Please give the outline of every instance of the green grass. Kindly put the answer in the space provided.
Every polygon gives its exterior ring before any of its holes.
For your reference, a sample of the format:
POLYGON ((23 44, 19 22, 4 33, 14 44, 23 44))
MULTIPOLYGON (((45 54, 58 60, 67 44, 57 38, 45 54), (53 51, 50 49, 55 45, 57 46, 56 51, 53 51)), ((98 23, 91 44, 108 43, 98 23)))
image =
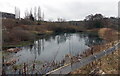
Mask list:
POLYGON ((33 42, 31 41, 23 41, 21 42, 17 44, 18 43, 12 44, 6 44, 2 46, 3 48, 4 49, 9 48, 20 47, 33 44, 33 42))

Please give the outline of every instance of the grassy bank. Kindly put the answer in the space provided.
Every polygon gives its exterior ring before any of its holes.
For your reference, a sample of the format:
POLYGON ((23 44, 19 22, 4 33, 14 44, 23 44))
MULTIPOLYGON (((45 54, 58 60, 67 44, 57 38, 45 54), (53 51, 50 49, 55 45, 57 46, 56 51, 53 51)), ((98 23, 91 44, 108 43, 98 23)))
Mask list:
MULTIPOLYGON (((107 55, 102 57, 102 58, 92 62, 86 65, 81 68, 78 69, 73 72, 69 73, 72 74, 91 74, 92 70, 94 73, 96 72, 93 70, 98 69, 99 69, 100 74, 104 73, 107 74, 117 74, 119 73, 119 69, 118 66, 120 57, 118 52, 120 51, 120 47, 119 49, 110 54, 107 55)), ((98 53, 101 51, 105 50, 111 47, 118 42, 120 35, 118 31, 107 28, 101 28, 103 29, 99 29, 98 33, 100 37, 106 40, 106 43, 101 45, 95 46, 93 46, 93 54, 98 53)), ((89 55, 92 55, 88 53, 86 53, 89 55)))
POLYGON ((92 62, 93 63, 90 63, 86 65, 81 68, 78 69, 73 72, 70 73, 73 74, 89 74, 94 70, 97 68, 99 68, 99 70, 100 70, 106 74, 118 74, 119 72, 119 66, 118 68, 119 64, 118 66, 119 62, 120 56, 119 57, 118 51, 120 51, 120 49, 117 50, 110 54, 102 57, 102 58, 92 62))
POLYGON ((31 45, 33 44, 33 41, 21 41, 23 42, 16 43, 12 44, 14 43, 8 43, 7 45, 7 43, 2 46, 3 48, 3 50, 9 48, 22 47, 22 46, 31 45))

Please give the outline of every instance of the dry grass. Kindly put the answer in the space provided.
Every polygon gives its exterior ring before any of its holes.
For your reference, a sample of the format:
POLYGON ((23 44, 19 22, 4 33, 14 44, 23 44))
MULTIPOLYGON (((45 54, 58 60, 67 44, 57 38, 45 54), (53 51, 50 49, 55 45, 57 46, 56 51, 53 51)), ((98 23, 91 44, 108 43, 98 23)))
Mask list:
MULTIPOLYGON (((118 68, 119 64, 118 66, 120 57, 119 53, 120 49, 120 48, 119 49, 110 54, 103 57, 102 58, 92 62, 93 63, 89 63, 88 65, 81 67, 83 68, 78 69, 73 72, 70 73, 72 74, 88 74, 97 67, 107 74, 118 74, 120 71, 119 66, 118 68)), ((120 34, 116 31, 108 28, 104 28, 99 30, 99 35, 107 41, 107 43, 102 45, 97 46, 93 46, 93 52, 96 53, 100 52, 100 51, 108 49, 110 47, 111 47, 119 41, 118 39, 119 35, 120 34)), ((88 55, 91 55, 89 52, 88 55)))
POLYGON ((119 40, 118 39, 118 31, 108 28, 103 28, 99 30, 99 33, 100 37, 101 37, 106 40, 109 41, 119 40))
POLYGON ((120 49, 117 50, 110 54, 103 57, 102 58, 92 62, 93 63, 90 63, 85 66, 83 66, 83 67, 78 69, 73 72, 70 73, 72 74, 88 74, 93 70, 98 67, 100 69, 107 74, 118 74, 119 73, 118 70, 118 66, 120 57, 118 51, 120 51, 120 49))

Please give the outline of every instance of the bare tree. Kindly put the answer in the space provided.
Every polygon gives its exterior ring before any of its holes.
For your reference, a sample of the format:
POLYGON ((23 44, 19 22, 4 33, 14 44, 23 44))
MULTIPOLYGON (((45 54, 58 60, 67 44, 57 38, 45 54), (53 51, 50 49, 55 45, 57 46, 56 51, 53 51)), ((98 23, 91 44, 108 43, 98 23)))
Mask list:
POLYGON ((32 7, 30 10, 30 16, 32 13, 32 7))
POLYGON ((87 21, 92 21, 93 19, 93 14, 86 16, 85 19, 87 21))
POLYGON ((20 9, 16 7, 15 8, 15 17, 16 19, 20 19, 20 9))
POLYGON ((39 5, 38 10, 38 21, 41 21, 41 9, 39 5))
POLYGON ((19 8, 18 15, 18 19, 20 19, 20 10, 19 8))
POLYGON ((27 9, 25 12, 25 19, 29 19, 29 15, 30 15, 27 9))
POLYGON ((37 20, 37 9, 38 8, 34 7, 34 19, 37 20))
POLYGON ((33 12, 32 14, 32 9, 31 7, 29 18, 30 20, 34 21, 33 12))
POLYGON ((43 14, 41 12, 41 10, 40 5, 37 9, 37 7, 34 7, 34 11, 33 12, 32 7, 28 13, 28 10, 25 11, 25 19, 36 20, 40 21, 39 22, 38 24, 42 21, 44 21, 44 11, 43 14), (42 14, 42 15, 41 17, 41 13, 42 14))
POLYGON ((59 21, 57 22, 65 22, 65 19, 61 18, 56 19, 59 21))
POLYGON ((17 7, 15 7, 15 18, 17 18, 17 7))
POLYGON ((27 19, 27 10, 25 11, 25 15, 24 19, 27 19))
POLYGON ((44 13, 43 11, 42 17, 42 21, 44 21, 44 13))

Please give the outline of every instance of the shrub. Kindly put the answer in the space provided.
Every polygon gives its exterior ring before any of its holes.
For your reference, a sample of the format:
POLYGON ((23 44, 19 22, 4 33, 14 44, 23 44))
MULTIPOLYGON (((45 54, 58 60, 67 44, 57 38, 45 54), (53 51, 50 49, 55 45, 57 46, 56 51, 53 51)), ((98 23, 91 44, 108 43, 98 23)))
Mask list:
POLYGON ((13 33, 13 39, 14 37, 16 41, 16 39, 22 41, 26 41, 34 39, 34 35, 28 31, 23 29, 19 27, 14 27, 16 28, 13 28, 11 32, 13 33))
POLYGON ((20 41, 29 41, 34 39, 35 37, 34 38, 35 35, 26 30, 23 29, 19 27, 15 27, 11 30, 7 31, 3 31, 3 43, 14 42, 14 43, 20 41))
POLYGON ((10 32, 6 31, 2 31, 2 39, 3 43, 9 42, 13 41, 12 33, 11 35, 10 32))
POLYGON ((99 30, 99 33, 100 37, 101 37, 106 40, 109 41, 118 40, 118 36, 117 31, 114 30, 109 28, 103 28, 99 30))

